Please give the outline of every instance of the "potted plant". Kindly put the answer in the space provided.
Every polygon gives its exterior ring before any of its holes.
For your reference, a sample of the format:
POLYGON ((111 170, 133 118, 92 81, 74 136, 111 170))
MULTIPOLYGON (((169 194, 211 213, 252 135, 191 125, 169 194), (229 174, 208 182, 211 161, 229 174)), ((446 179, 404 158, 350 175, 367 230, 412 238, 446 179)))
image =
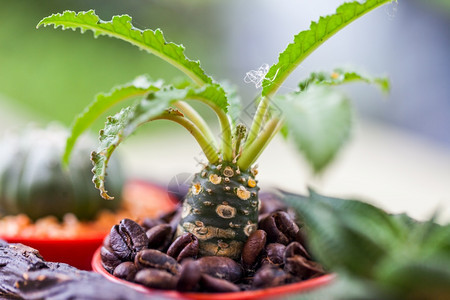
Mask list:
MULTIPOLYGON (((134 215, 131 211, 126 209, 126 203, 136 196, 131 195, 141 186, 141 190, 148 191, 150 186, 135 182, 129 182, 124 189, 124 178, 118 158, 112 160, 111 168, 119 174, 111 182, 111 189, 121 196, 113 201, 104 201, 93 188, 90 176, 91 165, 87 159, 91 148, 95 145, 95 140, 86 137, 78 143, 69 168, 63 170, 61 160, 68 131, 60 125, 51 124, 44 128, 29 125, 19 133, 9 132, 0 141, 0 228, 0 237, 12 243, 22 243, 38 249, 43 257, 48 260, 68 263, 82 269, 91 269, 90 258, 101 243, 112 225, 124 217, 134 215), (128 200, 122 202, 122 194, 128 200)), ((165 191, 160 188, 159 198, 164 199, 165 191)), ((158 189, 154 187, 151 192, 157 193, 158 189)))
POLYGON ((116 16, 109 22, 101 21, 94 11, 78 12, 67 11, 44 18, 37 26, 53 25, 65 29, 91 30, 95 36, 104 35, 121 39, 163 59, 187 75, 191 81, 168 83, 142 76, 99 97, 76 119, 66 145, 64 160, 66 164, 77 139, 100 115, 119 102, 132 97, 139 97, 135 103, 108 118, 104 129, 100 131, 100 147, 90 155, 93 163, 93 182, 105 199, 113 199, 105 188, 106 169, 111 155, 121 142, 143 124, 157 120, 170 120, 186 128, 197 141, 208 161, 193 178, 192 183, 180 209, 163 220, 152 220, 152 225, 140 224, 126 218, 113 227, 101 250, 101 265, 109 273, 151 288, 176 289, 183 291, 198 291, 199 285, 205 291, 226 292, 296 282, 325 274, 305 248, 303 233, 293 215, 275 199, 260 202, 256 161, 275 135, 280 132, 293 140, 316 172, 321 172, 333 158, 349 135, 351 123, 351 108, 347 97, 332 87, 338 85, 358 81, 378 84, 384 91, 389 88, 388 80, 381 78, 371 78, 352 71, 337 69, 331 72, 314 73, 300 83, 297 91, 278 96, 277 91, 287 77, 304 59, 329 38, 354 20, 390 0, 369 0, 362 3, 356 2, 346 3, 337 8, 336 13, 312 23, 308 30, 300 32, 280 55, 277 62, 270 67, 263 65, 260 69, 247 74, 246 80, 261 89, 255 101, 257 108, 250 126, 239 123, 240 101, 232 87, 218 82, 206 74, 198 62, 188 59, 184 53, 184 47, 166 41, 161 30, 139 30, 133 26, 128 15, 116 16), (198 112, 185 101, 199 101, 215 111, 220 124, 220 138, 218 142, 209 125, 198 112), (281 262, 275 263, 269 258, 269 244, 276 244, 273 252, 281 251, 281 262), (268 207, 267 215, 261 215, 260 205, 268 207), (269 261, 265 263, 258 260, 263 253, 269 261), (245 276, 254 279, 241 282, 245 276), (296 267, 290 265, 289 261, 296 261, 296 267), (258 287, 259 278, 264 284, 258 287), (201 257, 196 261, 189 258, 201 257), (299 275, 299 268, 305 272, 299 275))

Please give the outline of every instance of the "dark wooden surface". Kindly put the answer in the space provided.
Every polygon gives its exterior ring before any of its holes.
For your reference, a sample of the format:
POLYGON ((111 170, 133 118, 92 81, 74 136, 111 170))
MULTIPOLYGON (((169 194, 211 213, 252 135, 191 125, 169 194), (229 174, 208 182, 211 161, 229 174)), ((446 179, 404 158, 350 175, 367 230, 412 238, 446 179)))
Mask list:
POLYGON ((82 271, 63 263, 45 262, 37 250, 20 244, 8 244, 0 239, 0 299, 7 299, 109 299, 164 299, 158 294, 146 295, 120 284, 113 283, 99 274, 92 272, 82 271))

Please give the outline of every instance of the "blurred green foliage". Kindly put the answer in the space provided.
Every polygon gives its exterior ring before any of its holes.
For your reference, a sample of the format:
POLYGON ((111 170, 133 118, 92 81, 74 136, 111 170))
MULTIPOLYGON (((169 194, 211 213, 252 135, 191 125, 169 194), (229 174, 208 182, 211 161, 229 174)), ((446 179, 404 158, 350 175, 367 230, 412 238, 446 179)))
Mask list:
POLYGON ((444 299, 449 299, 450 291, 450 224, 442 225, 435 222, 437 216, 422 222, 414 219, 405 214, 390 214, 379 208, 358 200, 348 200, 323 196, 310 189, 308 197, 291 194, 285 195, 284 200, 296 210, 300 219, 304 222, 308 238, 308 245, 313 255, 325 268, 338 275, 338 281, 319 292, 320 297, 310 297, 305 299, 444 299), (357 295, 355 291, 363 291, 357 295))
MULTIPOLYGON (((31 113, 39 120, 46 122, 56 120, 67 126, 99 92, 107 92, 115 85, 132 80, 138 75, 147 73, 154 78, 164 78, 183 77, 176 69, 169 66, 155 57, 132 47, 121 41, 100 37, 98 41, 94 40, 91 33, 81 34, 46 28, 36 30, 36 24, 45 16, 66 10, 83 10, 94 9, 103 19, 108 20, 115 14, 130 14, 133 18, 133 24, 141 29, 150 28, 154 29, 159 27, 165 30, 169 39, 185 45, 188 56, 192 59, 198 59, 207 64, 215 59, 210 55, 212 47, 220 49, 214 37, 219 30, 212 20, 214 14, 210 13, 211 3, 193 2, 177 0, 169 4, 164 1, 43 1, 0 1, 0 19, 0 96, 6 99, 11 99, 18 108, 31 113), (194 14, 201 17, 194 20, 190 17, 194 14)), ((105 121, 101 118, 94 128, 98 128, 105 121)))

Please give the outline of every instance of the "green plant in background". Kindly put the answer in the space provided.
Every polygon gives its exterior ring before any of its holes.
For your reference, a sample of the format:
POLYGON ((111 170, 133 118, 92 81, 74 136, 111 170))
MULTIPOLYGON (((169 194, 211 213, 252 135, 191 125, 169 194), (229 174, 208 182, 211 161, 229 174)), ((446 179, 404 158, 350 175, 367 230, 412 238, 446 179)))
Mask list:
POLYGON ((255 162, 276 134, 281 131, 291 137, 316 172, 321 171, 330 162, 349 135, 351 124, 351 106, 349 100, 333 86, 353 81, 374 82, 385 90, 389 87, 386 79, 372 79, 350 71, 338 70, 328 73, 313 74, 299 85, 300 90, 279 96, 277 91, 284 81, 304 59, 329 38, 359 17, 390 0, 368 0, 363 3, 357 2, 346 3, 337 8, 336 13, 312 23, 308 30, 300 32, 280 55, 277 63, 270 67, 267 73, 252 79, 257 85, 261 84, 262 90, 256 101, 257 105, 256 113, 250 126, 239 124, 240 103, 234 90, 219 83, 205 73, 198 61, 192 61, 185 56, 183 46, 166 42, 161 30, 141 30, 134 28, 128 15, 116 16, 109 22, 102 21, 93 11, 75 13, 71 11, 53 15, 43 19, 37 26, 53 25, 58 27, 93 31, 95 37, 104 35, 121 39, 163 59, 187 75, 191 82, 180 84, 165 83, 160 80, 154 81, 145 76, 140 76, 130 83, 117 87, 107 94, 101 94, 74 122, 71 135, 68 139, 64 158, 66 163, 77 138, 103 113, 120 101, 136 96, 141 97, 138 101, 108 119, 104 128, 100 133, 100 146, 91 156, 94 166, 94 182, 104 198, 111 199, 105 188, 106 167, 112 154, 119 144, 140 126, 154 120, 169 120, 181 125, 191 133, 202 149, 208 161, 200 172, 195 175, 191 187, 183 205, 183 213, 178 232, 190 231, 200 239, 200 255, 221 255, 236 258, 248 236, 257 226, 259 201, 255 162), (220 124, 221 132, 219 142, 201 115, 186 102, 191 100, 199 101, 215 111, 220 124))
POLYGON ((290 194, 285 194, 284 200, 292 206, 300 215, 307 227, 308 240, 311 250, 325 267, 340 274, 339 282, 315 294, 311 293, 307 299, 448 299, 450 292, 450 225, 438 225, 433 219, 421 223, 404 214, 391 215, 376 207, 360 201, 325 197, 311 190, 308 197, 290 194))
MULTIPOLYGON (((33 220, 48 216, 55 216, 61 220, 66 213, 72 213, 81 220, 93 220, 102 209, 116 210, 120 204, 120 198, 113 201, 104 201, 98 194, 89 179, 91 164, 86 160, 91 148, 95 144, 93 140, 84 139, 76 146, 69 170, 63 170, 61 160, 68 131, 60 126, 51 125, 44 129, 29 126, 20 134, 9 134, 0 140, 0 215, 15 215, 23 213, 33 220)), ((110 183, 111 189, 120 194, 124 181, 123 175, 119 173, 110 183)), ((121 172, 120 164, 116 158, 111 163, 111 170, 115 172, 121 172)))

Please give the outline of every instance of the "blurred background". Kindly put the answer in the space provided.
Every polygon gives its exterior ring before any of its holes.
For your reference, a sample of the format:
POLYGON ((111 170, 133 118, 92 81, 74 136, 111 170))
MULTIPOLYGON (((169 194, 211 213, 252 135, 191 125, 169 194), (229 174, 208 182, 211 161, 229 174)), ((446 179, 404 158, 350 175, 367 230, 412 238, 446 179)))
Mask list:
MULTIPOLYGON (((375 88, 357 84, 345 87, 355 106, 356 123, 353 137, 326 173, 318 177, 312 176, 309 168, 289 144, 277 138, 260 159, 260 178, 262 189, 276 186, 303 193, 308 185, 330 195, 361 198, 395 212, 407 212, 416 218, 428 218, 438 209, 443 220, 450 219, 450 0, 399 0, 398 4, 385 5, 353 23, 322 46, 298 68, 279 91, 284 93, 296 88, 296 83, 313 71, 327 71, 339 66, 350 66, 374 75, 387 75, 391 80, 392 92, 386 97, 375 88)), ((102 37, 93 40, 92 34, 43 28, 36 30, 36 24, 44 17, 56 12, 94 9, 103 20, 110 20, 114 14, 130 14, 137 28, 161 28, 168 40, 185 45, 188 58, 200 60, 206 72, 219 80, 227 79, 237 86, 247 106, 258 92, 253 85, 244 83, 245 72, 258 69, 264 63, 271 65, 297 32, 309 28, 309 22, 332 12, 344 1, 330 0, 305 1, 285 0, 228 0, 184 0, 76 1, 72 0, 44 1, 0 1, 0 133, 23 128, 29 122, 43 125, 56 121, 68 126, 98 92, 107 92, 115 85, 130 81, 138 75, 147 73, 154 78, 182 77, 181 73, 157 59, 121 41, 102 37)), ((127 141, 121 149, 121 156, 126 163, 128 176, 143 178, 166 184, 177 174, 197 172, 200 149, 192 138, 173 125, 162 122, 149 125, 127 141)), ((91 131, 97 133, 104 121, 100 119, 91 131)))

